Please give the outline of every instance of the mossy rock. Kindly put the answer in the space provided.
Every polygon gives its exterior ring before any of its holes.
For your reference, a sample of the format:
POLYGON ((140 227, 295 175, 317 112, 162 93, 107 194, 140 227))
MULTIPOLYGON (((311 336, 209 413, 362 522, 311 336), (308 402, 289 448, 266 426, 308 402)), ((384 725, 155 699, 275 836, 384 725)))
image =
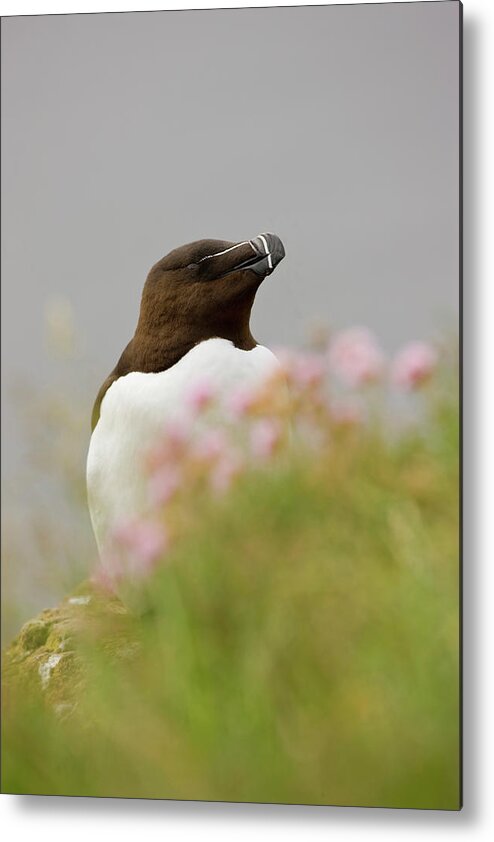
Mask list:
POLYGON ((61 716, 67 716, 74 709, 89 678, 85 665, 84 653, 88 647, 96 646, 107 655, 120 659, 132 657, 138 647, 132 617, 119 599, 108 595, 85 581, 56 607, 45 610, 35 618, 24 624, 19 633, 3 654, 2 667, 3 703, 8 711, 9 705, 15 705, 18 693, 27 694, 32 698, 40 697, 61 716))

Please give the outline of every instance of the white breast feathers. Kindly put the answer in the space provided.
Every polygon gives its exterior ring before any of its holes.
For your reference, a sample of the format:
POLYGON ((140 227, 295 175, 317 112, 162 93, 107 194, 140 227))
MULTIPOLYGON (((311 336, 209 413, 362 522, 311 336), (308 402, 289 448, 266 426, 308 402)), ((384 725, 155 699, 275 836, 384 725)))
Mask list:
POLYGON ((227 396, 242 388, 254 388, 270 377, 279 366, 275 356, 266 347, 258 346, 249 351, 240 350, 227 340, 216 338, 198 344, 171 368, 161 373, 132 372, 116 380, 107 391, 101 404, 100 417, 91 437, 87 462, 87 483, 90 514, 100 554, 104 548, 106 537, 116 524, 144 513, 148 504, 143 466, 145 455, 164 432, 168 423, 185 422, 188 411, 187 398, 195 386, 207 381, 218 396, 227 396))

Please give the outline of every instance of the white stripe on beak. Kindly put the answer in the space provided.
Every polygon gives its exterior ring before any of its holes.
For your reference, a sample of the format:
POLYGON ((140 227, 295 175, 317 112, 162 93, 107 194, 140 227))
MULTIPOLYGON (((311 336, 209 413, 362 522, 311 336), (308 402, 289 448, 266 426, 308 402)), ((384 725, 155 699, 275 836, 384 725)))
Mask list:
POLYGON ((265 249, 265 253, 267 256, 268 266, 271 270, 273 268, 272 259, 265 237, 261 234, 260 236, 259 234, 259 239, 261 239, 265 249))
POLYGON ((199 263, 207 259, 211 259, 211 258, 225 254, 244 245, 249 244, 255 252, 255 249, 249 241, 244 241, 240 243, 228 248, 224 250, 204 257, 199 260, 199 263))

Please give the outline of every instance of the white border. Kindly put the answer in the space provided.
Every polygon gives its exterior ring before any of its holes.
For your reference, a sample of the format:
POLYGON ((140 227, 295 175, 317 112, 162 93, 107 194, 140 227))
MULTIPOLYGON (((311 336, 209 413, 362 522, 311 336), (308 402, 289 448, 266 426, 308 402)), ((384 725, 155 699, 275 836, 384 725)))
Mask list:
MULTIPOLYGON (((237 0, 221 0, 216 4, 211 0, 175 0, 175 2, 153 2, 149 0, 143 2, 128 0, 89 0, 85 2, 78 0, 59 0, 59 2, 50 2, 27 0, 0 0, 0 15, 84 13, 123 11, 136 11, 226 8, 280 6, 331 5, 352 5, 346 0, 334 0, 330 5, 323 0, 311 0, 311 2, 297 2, 297 0, 256 0, 241 2, 237 0)), ((478 0, 470 0, 468 4, 469 8, 488 6, 488 1, 478 0)), ((421 0, 425 2, 437 2, 441 0, 421 0)), ((414 2, 417 0, 399 0, 403 2, 414 2)), ((384 2, 393 2, 393 0, 384 0, 384 2)))
MULTIPOLYGON (((465 810, 459 814, 400 811, 207 804, 2 796, 0 803, 2 838, 11 840, 29 837, 37 842, 80 842, 107 836, 122 842, 137 838, 182 840, 199 838, 205 842, 260 840, 343 840, 351 842, 365 838, 366 842, 416 839, 442 842, 458 836, 474 841, 494 838, 494 681, 492 665, 494 660, 494 557, 493 502, 490 477, 494 476, 494 272, 491 244, 494 238, 493 173, 492 152, 494 148, 493 116, 494 0, 465 0, 465 187, 464 202, 465 224, 465 405, 465 726, 465 810)), ((0 0, 1 15, 193 8, 212 8, 212 2, 90 2, 29 2, 25 0, 0 0)), ((221 7, 281 5, 326 5, 322 2, 298 3, 292 1, 246 3, 223 0, 221 7)))

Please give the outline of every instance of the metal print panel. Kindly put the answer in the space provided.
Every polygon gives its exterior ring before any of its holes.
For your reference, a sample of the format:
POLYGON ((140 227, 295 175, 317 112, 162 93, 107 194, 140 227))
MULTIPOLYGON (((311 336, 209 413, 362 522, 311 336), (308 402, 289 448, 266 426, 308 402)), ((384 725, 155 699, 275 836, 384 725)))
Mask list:
POLYGON ((459 301, 460 293, 461 3, 440 2, 114 14, 16 17, 2 19, 2 244, 4 367, 3 438, 3 792, 17 793, 456 810, 460 808, 459 301))

